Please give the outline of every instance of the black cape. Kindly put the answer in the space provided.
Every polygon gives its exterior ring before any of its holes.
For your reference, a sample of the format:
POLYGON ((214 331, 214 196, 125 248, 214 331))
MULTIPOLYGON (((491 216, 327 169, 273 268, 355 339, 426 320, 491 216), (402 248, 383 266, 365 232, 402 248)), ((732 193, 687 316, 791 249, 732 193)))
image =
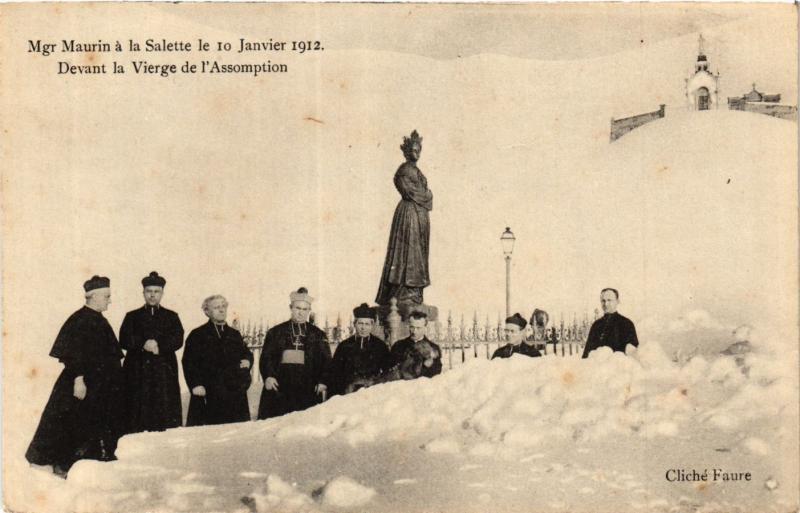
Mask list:
POLYGON ((184 332, 179 317, 175 312, 159 306, 155 307, 144 306, 136 310, 127 313, 120 328, 120 343, 126 354, 123 366, 125 378, 125 390, 127 421, 127 432, 158 431, 180 426, 182 413, 177 361, 175 352, 182 347, 184 332), (158 356, 143 350, 144 343, 150 339, 155 339, 158 345, 158 356))
POLYGON ((333 359, 331 374, 331 379, 334 393, 342 395, 353 381, 360 378, 375 378, 389 370, 393 365, 393 359, 385 342, 379 338, 373 335, 363 338, 354 335, 340 343, 336 349, 333 359))
MULTIPOLYGON (((401 365, 407 357, 409 353, 415 352, 415 342, 410 336, 394 343, 391 348, 391 353, 394 363, 401 365)), ((432 377, 441 373, 442 367, 441 357, 442 353, 440 347, 431 341, 426 336, 421 340, 428 343, 436 353, 436 357, 433 360, 433 364, 429 367, 421 366, 421 377, 432 377)))
POLYGON ((518 345, 508 344, 497 349, 493 354, 491 359, 500 358, 508 358, 515 354, 520 354, 531 357, 540 357, 542 356, 536 347, 523 342, 518 345))
MULTIPOLYGON (((306 409, 318 403, 319 399, 314 390, 317 384, 323 384, 331 388, 330 370, 331 354, 324 332, 310 323, 305 323, 303 328, 306 334, 301 349, 304 355, 304 364, 282 363, 283 350, 294 349, 292 321, 286 321, 268 330, 259 362, 259 368, 263 381, 270 376, 278 380, 278 391, 273 391, 262 388, 259 406, 258 419, 264 419, 306 409)), ((294 323, 296 332, 300 325, 294 323)))
POLYGON ((187 337, 182 360, 184 375, 190 393, 190 398, 186 426, 192 426, 231 423, 250 420, 247 392, 251 382, 252 353, 244 342, 239 331, 225 324, 221 327, 216 326, 210 321, 194 330, 187 337), (195 386, 203 386, 206 391, 205 397, 196 396, 190 392, 195 386), (241 360, 250 361, 250 368, 241 368, 241 360))
POLYGON ((32 441, 26 452, 26 459, 33 464, 58 466, 67 471, 78 459, 112 460, 123 425, 121 401, 122 374, 120 361, 123 356, 119 343, 109 323, 101 313, 84 306, 69 317, 62 327, 49 355, 58 359, 65 366, 54 386, 32 441), (87 389, 86 397, 81 401, 73 396, 74 379, 82 375, 87 389))
POLYGON ((638 347, 638 340, 634 324, 631 320, 615 312, 611 314, 606 314, 592 324, 583 353, 582 358, 587 358, 590 352, 600 347, 605 346, 612 348, 613 351, 624 352, 627 344, 631 344, 638 347))

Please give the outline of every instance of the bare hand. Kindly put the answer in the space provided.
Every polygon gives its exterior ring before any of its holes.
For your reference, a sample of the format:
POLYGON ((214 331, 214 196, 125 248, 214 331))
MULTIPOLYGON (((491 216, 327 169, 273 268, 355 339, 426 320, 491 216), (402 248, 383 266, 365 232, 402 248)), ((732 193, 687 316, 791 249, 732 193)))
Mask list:
POLYGON ((321 384, 316 385, 315 389, 315 393, 320 394, 327 391, 327 387, 325 384, 319 383, 321 384))
POLYGON ((82 400, 86 397, 87 389, 82 376, 80 376, 74 379, 73 394, 77 399, 82 400))
POLYGON ((240 368, 250 368, 250 364, 249 360, 243 359, 242 359, 240 363, 240 368))
POLYGON ((150 352, 155 355, 159 354, 158 344, 157 344, 156 340, 152 339, 150 339, 145 342, 143 349, 146 351, 150 352))
POLYGON ((192 394, 199 397, 205 397, 206 395, 206 391, 204 387, 205 386, 195 386, 192 390, 192 394))
POLYGON ((432 358, 429 358, 424 361, 424 366, 429 368, 430 367, 433 365, 434 361, 432 358))
POLYGON ((272 390, 277 391, 279 387, 278 386, 278 381, 273 377, 268 377, 267 379, 266 377, 264 384, 266 389, 268 390, 272 390))

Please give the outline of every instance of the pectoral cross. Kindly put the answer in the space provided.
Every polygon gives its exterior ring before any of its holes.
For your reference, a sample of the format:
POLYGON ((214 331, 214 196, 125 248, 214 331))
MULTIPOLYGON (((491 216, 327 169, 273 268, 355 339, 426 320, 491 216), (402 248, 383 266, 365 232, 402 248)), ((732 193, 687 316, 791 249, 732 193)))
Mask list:
POLYGON ((304 326, 299 324, 296 332, 295 329, 295 325, 296 324, 292 323, 292 332, 294 348, 295 350, 299 350, 302 345, 303 347, 303 343, 300 338, 305 335, 304 330, 304 326))

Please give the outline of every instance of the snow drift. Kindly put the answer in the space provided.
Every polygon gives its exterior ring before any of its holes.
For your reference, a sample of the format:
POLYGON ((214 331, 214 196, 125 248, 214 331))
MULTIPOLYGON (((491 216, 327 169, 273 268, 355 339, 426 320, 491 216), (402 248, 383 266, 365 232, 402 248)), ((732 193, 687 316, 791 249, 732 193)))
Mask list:
POLYGON ((202 428, 185 428, 123 437, 118 452, 119 462, 77 462, 66 483, 46 474, 32 471, 31 495, 41 488, 60 490, 75 511, 439 511, 483 511, 486 507, 506 511, 552 510, 595 511, 599 508, 634 511, 782 511, 797 507, 797 462, 779 456, 797 450, 797 351, 775 354, 755 330, 751 335, 751 351, 741 355, 696 356, 684 363, 673 362, 655 341, 647 340, 627 355, 600 348, 587 360, 549 356, 540 359, 476 360, 433 379, 383 384, 331 400, 314 409, 271 420, 202 428), (663 476, 671 468, 751 472, 752 480, 744 483, 670 483, 663 476))

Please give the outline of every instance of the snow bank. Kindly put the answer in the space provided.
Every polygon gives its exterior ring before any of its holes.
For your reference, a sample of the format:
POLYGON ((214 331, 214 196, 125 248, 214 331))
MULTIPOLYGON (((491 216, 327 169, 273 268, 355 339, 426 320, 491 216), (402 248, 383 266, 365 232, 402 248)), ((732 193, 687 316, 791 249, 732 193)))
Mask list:
POLYGON ((275 475, 271 475, 267 478, 265 491, 255 492, 241 501, 257 513, 265 513, 273 511, 290 512, 309 512, 317 510, 311 498, 297 491, 294 487, 275 475))
MULTIPOLYGON (((728 489, 713 495, 692 497, 693 504, 711 511, 729 510, 750 497, 765 511, 797 505, 797 495, 785 481, 797 478, 796 463, 785 464, 778 456, 797 446, 798 382, 792 363, 797 360, 797 350, 778 355, 768 351, 693 357, 685 362, 672 360, 657 342, 647 340, 626 355, 599 348, 587 360, 549 356, 534 359, 518 356, 505 360, 475 360, 435 378, 378 385, 344 397, 334 397, 319 407, 267 421, 174 430, 123 437, 115 463, 83 461, 76 464, 67 482, 48 489, 79 511, 227 511, 248 512, 287 511, 398 511, 398 500, 411 512, 430 507, 468 511, 501 501, 509 507, 566 508, 580 512, 588 495, 611 508, 667 510, 680 502, 677 493, 692 494, 700 491, 665 487, 663 461, 642 455, 669 448, 661 459, 680 449, 682 462, 696 453, 730 454, 757 473, 759 496, 748 489, 742 497, 728 489), (632 461, 639 465, 638 476, 627 472, 632 461), (537 494, 526 495, 532 482, 537 494)), ((731 342, 752 337, 753 329, 730 334, 731 342)), ((41 487, 61 480, 47 480, 39 473, 41 487)))
POLYGON ((349 508, 366 505, 377 493, 373 489, 366 487, 347 477, 342 476, 334 479, 325 485, 320 492, 322 504, 339 508, 349 508))

